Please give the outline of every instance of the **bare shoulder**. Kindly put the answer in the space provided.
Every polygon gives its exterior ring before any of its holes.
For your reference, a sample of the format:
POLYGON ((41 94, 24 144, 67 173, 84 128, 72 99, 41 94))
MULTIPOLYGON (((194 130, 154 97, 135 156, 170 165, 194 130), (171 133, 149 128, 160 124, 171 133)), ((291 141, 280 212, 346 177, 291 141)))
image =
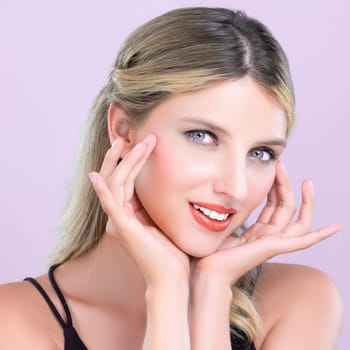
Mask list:
POLYGON ((263 265, 262 271, 258 281, 256 292, 271 295, 275 298, 283 298, 285 303, 285 297, 288 296, 289 301, 307 299, 311 296, 313 300, 321 298, 323 302, 326 301, 339 303, 340 299, 338 291, 332 280, 323 272, 315 268, 309 266, 288 264, 276 263, 268 263, 263 265))
POLYGON ((329 350, 336 348, 342 316, 342 303, 340 295, 333 281, 324 273, 314 268, 300 265, 272 263, 264 265, 254 295, 255 302, 263 322, 263 333, 258 342, 258 348, 263 349, 307 349, 313 348, 329 350))
POLYGON ((47 306, 41 302, 40 296, 30 283, 26 282, 17 282, 1 285, 0 286, 0 349, 12 349, 14 350, 27 348, 29 343, 31 348, 39 349, 58 349, 57 343, 52 335, 56 334, 52 327, 54 324, 51 319, 48 320, 49 314, 45 308, 47 306))

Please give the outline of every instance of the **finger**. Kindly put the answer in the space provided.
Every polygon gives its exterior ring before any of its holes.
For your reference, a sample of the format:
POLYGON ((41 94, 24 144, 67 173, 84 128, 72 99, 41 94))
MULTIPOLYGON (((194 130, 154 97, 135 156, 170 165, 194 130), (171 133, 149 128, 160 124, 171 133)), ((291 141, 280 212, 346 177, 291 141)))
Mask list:
POLYGON ((314 211, 314 201, 313 186, 311 180, 304 180, 302 187, 302 202, 299 211, 298 217, 296 221, 292 224, 285 231, 285 236, 291 236, 295 235, 299 236, 305 234, 309 232, 312 224, 313 215, 314 211))
POLYGON ((126 180, 125 181, 125 200, 128 200, 127 201, 131 199, 134 192, 134 185, 136 177, 144 166, 150 155, 154 149, 156 144, 156 139, 154 135, 150 135, 150 136, 145 143, 146 145, 146 149, 143 155, 131 170, 126 180))
POLYGON ((123 147, 123 142, 121 138, 117 138, 113 143, 110 149, 107 151, 100 170, 100 174, 105 181, 106 181, 110 178, 114 171, 116 167, 122 151, 123 147))
POLYGON ((118 207, 114 199, 111 191, 110 191, 106 182, 100 174, 96 172, 91 172, 90 174, 89 172, 89 177, 95 191, 99 199, 102 208, 108 217, 110 217, 113 221, 116 212, 118 211, 118 207))
POLYGON ((276 208, 277 204, 277 199, 276 184, 274 183, 269 192, 267 198, 266 204, 259 216, 257 220, 257 222, 262 224, 266 224, 270 223, 271 219, 272 216, 276 208))
POLYGON ((312 180, 306 180, 303 182, 302 189, 302 201, 297 221, 306 231, 309 231, 312 223, 312 221, 314 210, 314 196, 313 185, 311 181, 312 180))
POLYGON ((244 237, 240 236, 239 237, 231 235, 225 239, 222 243, 217 250, 219 251, 229 249, 236 247, 245 243, 245 241, 244 237))
POLYGON ((134 168, 137 167, 138 162, 145 157, 147 148, 147 146, 155 143, 155 139, 154 135, 150 135, 142 141, 136 144, 134 148, 126 155, 120 163, 118 167, 117 171, 115 171, 110 179, 109 185, 115 199, 119 205, 124 205, 125 203, 130 197, 126 198, 126 193, 130 192, 130 187, 128 191, 126 187, 127 180, 132 173, 134 168))
POLYGON ((271 258, 279 255, 305 249, 331 236, 340 230, 340 225, 328 225, 316 231, 307 234, 307 235, 284 238, 284 236, 270 236, 263 239, 259 239, 236 246, 232 251, 235 258, 231 261, 235 262, 235 267, 237 270, 237 262, 242 266, 246 266, 246 270, 258 265, 271 258))
POLYGON ((119 235, 124 241, 128 241, 128 237, 123 237, 123 232, 138 232, 130 226, 135 224, 138 220, 131 220, 134 218, 134 214, 132 206, 127 204, 123 206, 119 206, 115 201, 113 193, 111 192, 107 183, 101 176, 99 173, 93 172, 89 174, 90 180, 97 195, 99 199, 102 208, 108 217, 113 223, 119 235))
POLYGON ((276 209, 272 214, 270 223, 282 230, 289 224, 295 213, 295 203, 293 191, 291 183, 284 166, 281 162, 278 162, 276 170, 276 181, 277 203, 276 209))
POLYGON ((341 228, 340 225, 335 224, 331 224, 323 227, 318 230, 308 233, 304 235, 285 238, 284 236, 280 241, 281 243, 281 248, 279 254, 284 253, 300 250, 308 248, 338 232, 341 228))

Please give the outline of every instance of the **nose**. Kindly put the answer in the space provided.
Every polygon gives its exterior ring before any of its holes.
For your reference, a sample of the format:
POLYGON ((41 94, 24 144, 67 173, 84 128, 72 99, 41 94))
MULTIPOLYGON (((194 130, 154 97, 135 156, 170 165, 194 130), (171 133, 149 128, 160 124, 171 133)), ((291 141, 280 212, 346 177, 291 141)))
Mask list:
POLYGON ((246 198, 247 194, 247 179, 246 158, 239 155, 223 159, 218 169, 217 169, 215 177, 213 181, 213 190, 217 193, 226 197, 227 200, 234 202, 242 202, 246 198))

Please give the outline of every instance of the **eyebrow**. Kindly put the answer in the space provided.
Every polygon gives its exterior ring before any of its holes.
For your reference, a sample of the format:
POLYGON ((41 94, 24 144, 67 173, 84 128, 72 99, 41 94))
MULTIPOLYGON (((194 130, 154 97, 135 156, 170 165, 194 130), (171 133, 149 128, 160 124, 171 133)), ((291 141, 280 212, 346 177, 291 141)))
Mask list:
POLYGON ((228 136, 230 135, 228 131, 214 124, 213 123, 202 119, 190 117, 185 117, 181 119, 183 121, 195 123, 212 130, 223 135, 228 136))
POLYGON ((275 139, 271 140, 263 140, 258 143, 261 144, 269 146, 279 146, 285 148, 287 145, 287 143, 285 139, 275 139))
MULTIPOLYGON (((190 122, 198 124, 215 132, 223 135, 227 137, 231 134, 226 130, 212 123, 212 122, 197 118, 191 117, 184 117, 180 119, 186 122, 190 122)), ((285 148, 287 144, 286 140, 282 138, 275 138, 277 139, 265 140, 260 141, 256 144, 262 144, 272 146, 279 146, 285 148)))

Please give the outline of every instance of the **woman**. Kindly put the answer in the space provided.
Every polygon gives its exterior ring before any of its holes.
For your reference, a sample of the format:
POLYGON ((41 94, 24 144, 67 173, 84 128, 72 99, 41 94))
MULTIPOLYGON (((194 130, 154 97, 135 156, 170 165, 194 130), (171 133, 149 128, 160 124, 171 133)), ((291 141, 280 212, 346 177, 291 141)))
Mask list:
POLYGON ((36 349, 267 349, 335 349, 341 316, 341 303, 335 287, 324 274, 309 267, 263 263, 271 257, 309 247, 330 236, 340 229, 339 225, 329 225, 310 233, 314 202, 311 180, 305 180, 302 186, 302 202, 295 221, 293 217, 296 207, 287 173, 280 159, 294 120, 294 96, 287 60, 281 47, 263 25, 239 12, 209 8, 188 8, 171 11, 147 23, 130 36, 121 50, 107 84, 96 99, 88 122, 69 202, 63 221, 64 233, 52 260, 49 274, 1 287, 0 348, 21 349, 29 346, 36 349), (243 225, 248 216, 266 197, 267 202, 254 225, 245 229, 243 225))

